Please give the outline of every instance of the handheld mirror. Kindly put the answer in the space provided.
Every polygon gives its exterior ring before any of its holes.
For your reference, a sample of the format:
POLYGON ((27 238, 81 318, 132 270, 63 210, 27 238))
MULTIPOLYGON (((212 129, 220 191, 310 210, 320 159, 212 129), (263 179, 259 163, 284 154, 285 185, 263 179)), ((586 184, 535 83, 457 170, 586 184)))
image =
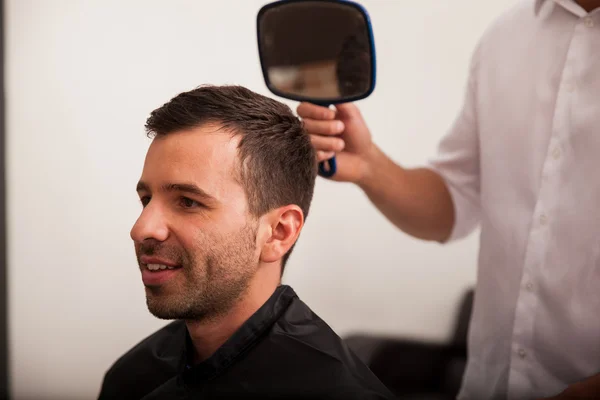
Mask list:
MULTIPOLYGON (((267 4, 260 9, 257 19, 258 46, 263 75, 267 86, 272 93, 283 98, 326 106, 340 103, 356 101, 367 97, 374 91, 376 71, 374 39, 369 16, 364 8, 360 4, 345 0, 281 0, 267 4)), ((319 174, 326 177, 332 177, 336 171, 335 157, 319 163, 319 174)))

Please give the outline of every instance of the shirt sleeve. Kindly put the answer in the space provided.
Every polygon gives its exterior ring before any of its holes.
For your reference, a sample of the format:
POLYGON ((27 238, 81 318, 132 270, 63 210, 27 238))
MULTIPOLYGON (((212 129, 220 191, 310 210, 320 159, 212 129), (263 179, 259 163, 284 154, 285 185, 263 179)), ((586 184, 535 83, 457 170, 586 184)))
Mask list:
POLYGON ((449 190, 452 199, 455 212, 455 222, 450 236, 446 242, 454 241, 465 237, 474 231, 480 221, 481 212, 480 195, 480 156, 479 137, 477 117, 477 70, 480 44, 479 43, 471 57, 466 91, 462 107, 449 130, 439 143, 436 155, 427 162, 426 166, 439 174, 444 180, 449 190))

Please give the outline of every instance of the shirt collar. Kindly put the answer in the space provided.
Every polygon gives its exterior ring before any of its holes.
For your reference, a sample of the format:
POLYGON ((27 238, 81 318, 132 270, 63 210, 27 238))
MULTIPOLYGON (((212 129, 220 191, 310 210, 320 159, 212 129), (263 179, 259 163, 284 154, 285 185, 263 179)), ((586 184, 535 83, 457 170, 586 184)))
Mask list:
POLYGON ((550 14, 557 4, 561 6, 572 13, 581 18, 588 14, 582 7, 573 0, 535 0, 534 7, 534 11, 536 16, 547 16, 550 14))
POLYGON ((186 335, 182 361, 179 369, 182 374, 182 378, 185 383, 202 382, 219 374, 233 363, 243 352, 256 343, 259 339, 281 316, 287 309, 290 304, 297 296, 294 290, 286 285, 280 285, 264 305, 251 316, 227 341, 218 351, 206 360, 197 365, 189 366, 187 362, 193 346, 189 333, 185 330, 186 335))

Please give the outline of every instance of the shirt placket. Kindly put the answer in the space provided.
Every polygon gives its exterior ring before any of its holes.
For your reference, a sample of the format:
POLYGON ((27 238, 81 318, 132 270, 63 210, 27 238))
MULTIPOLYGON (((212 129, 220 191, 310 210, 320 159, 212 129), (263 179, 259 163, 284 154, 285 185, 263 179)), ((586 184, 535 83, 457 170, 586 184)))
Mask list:
POLYGON ((553 211, 560 184, 559 177, 564 155, 564 141, 569 133, 569 120, 571 105, 571 97, 576 88, 573 64, 579 56, 575 54, 577 49, 577 32, 576 30, 569 47, 559 84, 553 119, 551 136, 541 172, 541 182, 537 200, 532 217, 522 274, 520 290, 516 307, 510 359, 509 388, 508 399, 520 399, 523 393, 529 393, 532 389, 528 373, 532 368, 536 368, 533 338, 537 307, 539 298, 536 294, 537 277, 543 274, 544 266, 551 261, 546 257, 549 238, 553 224, 553 211))

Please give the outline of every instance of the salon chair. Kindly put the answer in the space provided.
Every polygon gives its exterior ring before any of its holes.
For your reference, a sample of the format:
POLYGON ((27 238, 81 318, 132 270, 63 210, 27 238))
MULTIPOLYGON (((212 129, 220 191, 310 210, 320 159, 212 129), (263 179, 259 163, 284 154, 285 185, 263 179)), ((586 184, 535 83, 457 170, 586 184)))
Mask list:
POLYGON ((450 341, 446 343, 434 343, 402 338, 387 337, 364 334, 352 334, 343 339, 361 360, 366 363, 376 376, 400 399, 441 400, 454 400, 459 391, 467 360, 467 336, 472 309, 474 290, 470 289, 465 293, 458 311, 453 334, 450 341))

